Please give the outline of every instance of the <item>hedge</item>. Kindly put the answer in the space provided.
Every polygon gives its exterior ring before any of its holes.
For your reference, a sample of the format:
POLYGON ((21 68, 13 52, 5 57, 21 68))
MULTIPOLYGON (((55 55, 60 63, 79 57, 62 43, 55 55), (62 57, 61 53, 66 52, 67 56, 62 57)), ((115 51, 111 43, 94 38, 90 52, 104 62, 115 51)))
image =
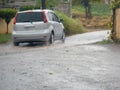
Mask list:
POLYGON ((5 21, 7 24, 7 32, 5 33, 8 33, 8 25, 13 17, 15 17, 17 11, 14 9, 10 9, 6 8, 4 9, 0 9, 0 18, 5 20, 5 21))

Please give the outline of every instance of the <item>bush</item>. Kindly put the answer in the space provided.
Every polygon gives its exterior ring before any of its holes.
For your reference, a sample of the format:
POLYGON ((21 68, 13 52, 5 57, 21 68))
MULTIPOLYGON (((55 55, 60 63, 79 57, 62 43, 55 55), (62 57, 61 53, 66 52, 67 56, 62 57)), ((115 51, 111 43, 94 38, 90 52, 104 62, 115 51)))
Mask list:
POLYGON ((11 19, 15 16, 16 12, 16 10, 14 9, 0 9, 0 18, 9 20, 10 19, 11 19))
POLYGON ((65 29, 65 30, 68 36, 69 35, 77 34, 85 32, 85 30, 82 25, 80 21, 80 20, 73 19, 69 17, 64 14, 57 12, 56 12, 61 19, 62 17, 64 21, 63 22, 65 29))
MULTIPOLYGON (((60 0, 46 0, 46 7, 48 8, 52 7, 56 7, 58 4, 60 0)), ((41 7, 41 0, 38 0, 38 3, 41 7)))
MULTIPOLYGON (((40 9, 41 7, 41 0, 38 0, 38 2, 36 6, 28 5, 27 5, 20 7, 20 11, 29 10, 36 9, 40 9)), ((57 0, 46 0, 46 8, 50 8, 50 9, 55 7, 56 6, 57 6, 59 1, 57 0)))
POLYGON ((40 6, 38 5, 35 6, 29 5, 25 6, 20 7, 20 11, 31 10, 36 9, 40 9, 40 6))
POLYGON ((112 1, 112 5, 111 6, 113 9, 118 8, 120 8, 120 1, 118 0, 114 0, 116 1, 112 1))
POLYGON ((5 33, 8 33, 8 25, 12 18, 16 16, 15 15, 17 11, 14 9, 0 9, 0 18, 4 19, 6 21, 7 25, 7 32, 5 33))

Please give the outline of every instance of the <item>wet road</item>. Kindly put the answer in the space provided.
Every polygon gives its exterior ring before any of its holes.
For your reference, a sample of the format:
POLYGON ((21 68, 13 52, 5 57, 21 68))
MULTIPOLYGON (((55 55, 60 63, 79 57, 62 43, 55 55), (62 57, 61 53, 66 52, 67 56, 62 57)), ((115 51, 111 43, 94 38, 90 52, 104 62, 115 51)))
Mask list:
POLYGON ((39 48, 49 48, 60 47, 64 47, 76 45, 88 44, 97 42, 98 41, 102 41, 104 39, 108 38, 110 31, 106 30, 102 31, 92 32, 88 33, 80 34, 72 36, 66 38, 66 42, 63 44, 62 45, 61 41, 56 41, 54 44, 54 45, 47 47, 49 46, 45 46, 45 45, 40 43, 36 44, 22 44, 18 47, 13 46, 11 41, 9 44, 1 44, 0 47, 0 55, 15 53, 25 52, 31 50, 35 50, 39 48))
POLYGON ((61 44, 58 40, 55 44, 51 46, 34 45, 22 45, 18 47, 14 47, 12 44, 4 45, 0 45, 0 90, 120 90, 120 53, 119 48, 120 50, 120 45, 116 45, 112 44, 110 45, 106 45, 90 44, 92 43, 106 38, 107 36, 107 31, 104 31, 100 32, 96 32, 83 34, 70 37, 68 37, 65 44, 61 44))

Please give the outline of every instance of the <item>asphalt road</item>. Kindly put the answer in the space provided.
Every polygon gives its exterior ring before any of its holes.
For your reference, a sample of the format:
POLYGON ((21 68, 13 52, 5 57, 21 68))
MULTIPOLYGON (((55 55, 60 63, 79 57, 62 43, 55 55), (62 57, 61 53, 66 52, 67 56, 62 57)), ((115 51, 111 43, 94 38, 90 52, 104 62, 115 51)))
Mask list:
POLYGON ((4 44, 0 45, 0 90, 120 90, 120 53, 119 48, 120 50, 120 45, 111 44, 107 45, 93 44, 91 43, 105 39, 108 37, 107 31, 102 31, 100 32, 95 32, 78 35, 72 36, 67 38, 65 44, 60 43, 59 41, 55 42, 55 44, 51 46, 44 46, 40 44, 30 45, 26 44, 22 44, 18 47, 13 46, 11 43, 7 44, 4 44))

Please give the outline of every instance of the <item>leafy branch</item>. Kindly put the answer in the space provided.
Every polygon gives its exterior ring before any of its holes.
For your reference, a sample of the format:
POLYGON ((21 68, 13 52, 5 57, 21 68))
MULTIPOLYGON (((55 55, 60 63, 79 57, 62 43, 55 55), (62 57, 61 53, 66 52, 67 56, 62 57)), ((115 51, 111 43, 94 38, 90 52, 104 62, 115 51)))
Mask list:
POLYGON ((118 8, 120 7, 120 1, 112 1, 112 4, 111 5, 113 9, 118 8))

